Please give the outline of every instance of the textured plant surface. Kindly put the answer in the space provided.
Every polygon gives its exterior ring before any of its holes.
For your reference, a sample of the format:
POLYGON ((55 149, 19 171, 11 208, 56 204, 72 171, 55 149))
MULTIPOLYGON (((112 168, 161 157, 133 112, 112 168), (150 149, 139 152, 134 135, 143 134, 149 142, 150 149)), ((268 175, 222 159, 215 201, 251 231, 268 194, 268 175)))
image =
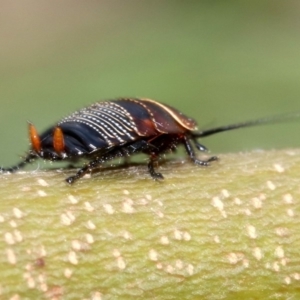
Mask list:
POLYGON ((84 178, 71 187, 63 180, 75 170, 26 172, 0 176, 0 291, 1 299, 226 299, 298 299, 300 295, 300 235, 299 231, 300 187, 300 150, 288 150, 220 155, 220 161, 207 168, 200 168, 188 162, 166 162, 157 169, 165 175, 164 182, 155 182, 150 179, 145 165, 135 165, 131 167, 103 170, 89 178, 84 178))

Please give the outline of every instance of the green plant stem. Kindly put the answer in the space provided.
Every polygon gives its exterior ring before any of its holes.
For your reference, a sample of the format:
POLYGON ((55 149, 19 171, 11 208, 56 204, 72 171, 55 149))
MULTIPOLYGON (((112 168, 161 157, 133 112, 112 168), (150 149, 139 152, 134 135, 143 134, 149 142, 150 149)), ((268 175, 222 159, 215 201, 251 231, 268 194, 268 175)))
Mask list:
POLYGON ((197 167, 186 161, 166 162, 156 169, 165 176, 164 182, 154 182, 148 174, 146 165, 137 165, 126 168, 105 169, 89 178, 84 178, 69 187, 63 180, 75 170, 23 172, 0 176, 0 252, 0 299, 230 299, 297 299, 300 295, 300 223, 299 219, 300 195, 300 150, 285 150, 221 155, 219 161, 206 168, 197 167))

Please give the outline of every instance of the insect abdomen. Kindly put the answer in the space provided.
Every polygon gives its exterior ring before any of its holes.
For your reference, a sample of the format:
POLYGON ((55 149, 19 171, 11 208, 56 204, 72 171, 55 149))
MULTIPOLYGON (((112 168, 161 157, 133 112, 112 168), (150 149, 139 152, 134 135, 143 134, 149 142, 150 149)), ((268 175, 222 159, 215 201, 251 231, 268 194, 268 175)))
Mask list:
POLYGON ((136 140, 139 136, 135 129, 136 127, 134 122, 130 118, 127 112, 111 102, 99 102, 76 112, 60 121, 58 124, 67 136, 72 136, 83 144, 87 148, 97 149, 119 145, 136 140))
MULTIPOLYGON (((84 153, 129 143, 145 137, 152 137, 164 133, 183 133, 188 129, 178 122, 177 118, 181 117, 181 122, 192 123, 191 129, 196 125, 194 121, 182 115, 179 116, 179 112, 169 107, 160 104, 152 100, 123 99, 109 101, 96 103, 90 106, 80 110, 65 118, 57 124, 61 128, 65 138, 65 143, 66 151, 71 154, 75 153, 77 148, 84 153), (174 118, 175 114, 180 117, 174 118)), ((52 142, 49 137, 49 147, 52 142)))

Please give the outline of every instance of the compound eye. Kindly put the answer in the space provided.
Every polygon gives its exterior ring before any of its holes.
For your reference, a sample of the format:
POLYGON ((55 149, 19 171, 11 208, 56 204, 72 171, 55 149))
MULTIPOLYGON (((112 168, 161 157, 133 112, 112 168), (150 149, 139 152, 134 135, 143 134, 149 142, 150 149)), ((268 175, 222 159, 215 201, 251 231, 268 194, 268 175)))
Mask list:
POLYGON ((65 148, 64 136, 61 128, 57 126, 54 130, 53 137, 53 145, 55 152, 59 154, 63 152, 64 152, 65 148))
POLYGON ((35 152, 39 153, 41 150, 41 141, 36 129, 32 123, 28 123, 29 125, 29 136, 32 147, 35 152))

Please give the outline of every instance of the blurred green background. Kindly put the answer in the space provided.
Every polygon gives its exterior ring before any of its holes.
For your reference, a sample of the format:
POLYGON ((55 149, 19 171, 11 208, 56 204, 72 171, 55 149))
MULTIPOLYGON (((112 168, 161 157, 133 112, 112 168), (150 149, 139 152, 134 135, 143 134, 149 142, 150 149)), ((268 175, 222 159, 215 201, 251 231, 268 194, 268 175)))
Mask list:
MULTIPOLYGON (((288 112, 300 112, 300 1, 292 1, 136 1, 90 1, 57 1, 4 1, 0 2, 0 112, 1 124, 0 128, 1 144, 0 151, 1 165, 6 166, 15 163, 28 147, 27 120, 32 121, 40 132, 70 112, 96 101, 123 96, 148 97, 173 105, 198 121, 200 129, 288 112)), ((202 142, 215 153, 256 149, 268 149, 300 146, 299 136, 300 119, 295 122, 240 130, 221 134, 206 139, 202 142)))

